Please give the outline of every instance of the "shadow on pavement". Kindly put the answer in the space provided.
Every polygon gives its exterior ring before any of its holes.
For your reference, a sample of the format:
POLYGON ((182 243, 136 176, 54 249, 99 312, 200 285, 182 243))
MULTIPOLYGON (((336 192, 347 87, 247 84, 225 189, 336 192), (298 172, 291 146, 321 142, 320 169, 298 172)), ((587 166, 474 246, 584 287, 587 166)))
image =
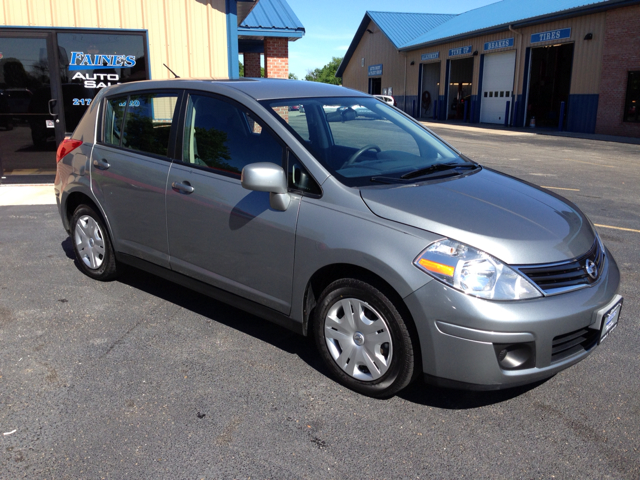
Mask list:
MULTIPOLYGON (((117 281, 179 306, 185 309, 270 344, 290 354, 294 354, 324 376, 330 378, 330 374, 317 353, 313 339, 309 337, 304 337, 272 323, 199 293, 133 267, 128 267, 117 281)), ((543 384, 546 380, 524 386, 498 391, 482 392, 447 389, 428 385, 419 379, 397 395, 404 400, 421 405, 450 410, 460 410, 476 408, 503 402, 519 396, 543 384)), ((61 243, 67 257, 76 260, 70 238, 61 243)))
POLYGON ((115 281, 120 282, 172 303, 192 312, 237 330, 274 346, 288 353, 297 355, 310 366, 326 376, 330 375, 316 351, 312 338, 299 335, 282 327, 199 293, 133 267, 127 267, 124 274, 115 281))
POLYGON ((419 379, 410 386, 398 394, 400 398, 417 404, 449 410, 462 410, 482 407, 499 403, 515 398, 541 385, 550 379, 547 379, 523 386, 494 391, 479 391, 459 390, 449 389, 428 385, 419 379))

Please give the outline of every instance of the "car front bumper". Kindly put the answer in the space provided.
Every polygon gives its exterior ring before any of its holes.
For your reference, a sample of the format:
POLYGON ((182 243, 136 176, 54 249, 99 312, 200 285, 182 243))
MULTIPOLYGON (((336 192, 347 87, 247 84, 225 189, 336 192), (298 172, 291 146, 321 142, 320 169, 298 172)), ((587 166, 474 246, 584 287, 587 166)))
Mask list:
POLYGON ((419 334, 424 375, 427 382, 448 387, 488 390, 507 388, 535 382, 552 376, 585 358, 599 343, 602 316, 622 299, 617 293, 621 275, 611 254, 607 251, 605 267, 598 281, 588 287, 568 293, 529 300, 501 302, 486 300, 464 294, 435 280, 430 282, 404 299, 412 314, 419 334), (532 359, 519 368, 511 369, 501 367, 497 356, 502 346, 529 344, 532 359), (570 338, 581 333, 586 339, 563 355, 554 352, 562 338, 570 338))

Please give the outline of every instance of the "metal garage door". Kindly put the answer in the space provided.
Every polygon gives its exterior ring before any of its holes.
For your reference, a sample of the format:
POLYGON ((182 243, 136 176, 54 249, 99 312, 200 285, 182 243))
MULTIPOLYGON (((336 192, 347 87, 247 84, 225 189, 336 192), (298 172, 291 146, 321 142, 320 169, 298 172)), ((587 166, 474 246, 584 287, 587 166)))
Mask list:
POLYGON ((516 51, 510 51, 508 52, 490 54, 486 54, 484 60, 484 71, 483 75, 481 109, 480 122, 485 123, 493 123, 504 124, 505 118, 506 103, 511 100, 512 91, 514 80, 515 59, 516 51))

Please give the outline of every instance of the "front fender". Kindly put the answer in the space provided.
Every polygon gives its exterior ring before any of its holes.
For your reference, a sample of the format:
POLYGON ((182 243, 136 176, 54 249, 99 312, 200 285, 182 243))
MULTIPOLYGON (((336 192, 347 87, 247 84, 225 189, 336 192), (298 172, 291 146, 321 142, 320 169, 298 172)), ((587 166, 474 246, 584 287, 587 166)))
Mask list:
POLYGON ((304 323, 304 299, 307 286, 313 275, 322 268, 330 265, 341 264, 353 265, 371 272, 385 280, 402 299, 433 280, 411 264, 413 260, 429 243, 442 237, 426 232, 412 232, 410 228, 380 218, 370 213, 354 211, 341 211, 323 204, 318 200, 304 198, 300 207, 296 237, 294 276, 291 317, 295 321, 304 323))

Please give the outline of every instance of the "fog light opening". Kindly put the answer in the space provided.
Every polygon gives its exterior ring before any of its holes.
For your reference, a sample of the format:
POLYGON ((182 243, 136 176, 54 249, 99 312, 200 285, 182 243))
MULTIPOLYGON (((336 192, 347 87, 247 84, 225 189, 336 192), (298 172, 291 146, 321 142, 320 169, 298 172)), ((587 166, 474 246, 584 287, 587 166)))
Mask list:
POLYGON ((494 344, 494 347, 499 365, 503 370, 513 370, 529 368, 535 366, 534 344, 532 343, 505 344, 494 344))

